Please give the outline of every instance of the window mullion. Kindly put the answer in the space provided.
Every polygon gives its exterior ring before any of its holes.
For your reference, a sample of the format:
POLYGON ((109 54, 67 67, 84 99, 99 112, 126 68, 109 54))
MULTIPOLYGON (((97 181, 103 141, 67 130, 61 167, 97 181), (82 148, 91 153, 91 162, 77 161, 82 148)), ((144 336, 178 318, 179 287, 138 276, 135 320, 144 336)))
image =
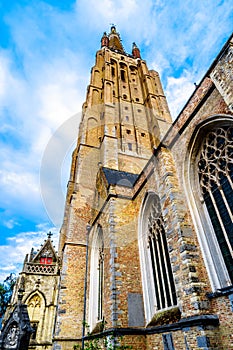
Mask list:
POLYGON ((233 258, 233 252, 230 241, 229 240, 228 236, 222 221, 219 211, 214 198, 212 193, 210 189, 209 192, 209 194, 215 210, 217 216, 223 233, 225 239, 231 255, 233 258))
POLYGON ((233 184, 232 179, 229 173, 227 173, 226 176, 228 180, 232 190, 233 192, 233 184))
MULTIPOLYGON (((162 253, 159 245, 158 238, 159 234, 161 237, 160 230, 159 231, 158 227, 156 227, 157 234, 156 235, 156 242, 157 254, 159 262, 160 276, 161 283, 160 285, 160 289, 162 289, 161 293, 163 293, 164 297, 165 307, 169 306, 167 304, 166 290, 164 280, 165 276, 162 275, 163 270, 162 267, 162 262, 161 255, 162 253)), ((157 226, 157 222, 156 225, 157 226)))
MULTIPOLYGON (((149 248, 151 260, 153 273, 153 277, 154 287, 156 298, 157 306, 156 304, 156 309, 160 309, 160 302, 159 291, 157 282, 157 278, 156 271, 155 262, 154 249, 152 245, 152 238, 150 235, 149 239, 148 244, 149 242, 149 248)), ((154 306, 153 309, 154 311, 154 306)))
POLYGON ((152 246, 153 258, 155 266, 156 281, 153 282, 156 283, 159 297, 159 302, 157 306, 157 308, 160 308, 162 304, 161 285, 160 287, 159 278, 158 270, 159 270, 157 255, 158 256, 156 247, 156 243, 155 242, 157 241, 154 230, 153 231, 152 238, 151 243, 152 241, 152 246))
POLYGON ((164 243, 163 235, 165 235, 165 231, 164 233, 161 227, 160 229, 161 233, 161 242, 163 253, 164 259, 164 263, 166 271, 167 277, 166 275, 168 287, 169 288, 168 292, 169 292, 171 302, 174 303, 172 290, 170 281, 169 276, 170 276, 170 272, 168 267, 168 263, 170 263, 171 262, 167 261, 167 256, 165 248, 164 243))
POLYGON ((229 206, 223 190, 221 185, 220 184, 218 188, 221 194, 225 205, 228 213, 230 217, 231 221, 233 221, 233 215, 229 206))

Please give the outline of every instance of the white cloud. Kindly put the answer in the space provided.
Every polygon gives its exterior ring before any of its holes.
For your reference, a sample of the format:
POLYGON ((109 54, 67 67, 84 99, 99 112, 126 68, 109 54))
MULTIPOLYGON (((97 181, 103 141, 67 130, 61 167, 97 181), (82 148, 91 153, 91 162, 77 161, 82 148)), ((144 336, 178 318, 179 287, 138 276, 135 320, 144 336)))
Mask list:
POLYGON ((20 173, 11 171, 10 170, 6 171, 7 170, 3 171, 0 170, 0 182, 1 184, 6 190, 10 195, 17 193, 17 196, 23 197, 28 196, 29 192, 31 197, 34 197, 33 194, 37 195, 38 193, 38 187, 34 177, 33 174, 29 173, 30 172, 25 172, 21 169, 20 168, 20 173))
POLYGON ((177 116, 181 109, 184 105, 193 92, 195 88, 194 84, 195 82, 193 75, 190 72, 184 71, 183 75, 178 78, 170 77, 168 77, 167 82, 166 90, 165 91, 165 95, 167 96, 168 104, 170 107, 170 111, 173 118, 173 119, 177 116))
POLYGON ((13 219, 9 219, 11 220, 5 221, 4 220, 3 225, 10 229, 13 229, 14 227, 19 225, 17 221, 13 219))

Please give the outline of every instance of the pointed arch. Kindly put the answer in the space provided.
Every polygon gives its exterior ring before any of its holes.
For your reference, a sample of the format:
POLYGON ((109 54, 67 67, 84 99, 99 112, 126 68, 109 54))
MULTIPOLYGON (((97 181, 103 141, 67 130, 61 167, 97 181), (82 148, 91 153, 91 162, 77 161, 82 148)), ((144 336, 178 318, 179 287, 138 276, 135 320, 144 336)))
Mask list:
POLYGON ((34 329, 34 333, 32 335, 32 339, 38 339, 41 337, 42 325, 44 317, 43 317, 45 313, 46 302, 45 298, 43 294, 37 290, 30 294, 26 300, 25 303, 27 306, 28 313, 32 328, 34 329))
POLYGON ((149 323, 157 311, 176 305, 177 303, 175 287, 171 266, 163 220, 161 212, 160 199, 158 195, 152 191, 148 191, 145 197, 141 207, 139 219, 139 249, 142 280, 144 300, 145 315, 147 324, 149 323))
POLYGON ((214 290, 225 287, 233 283, 233 222, 232 218, 233 204, 233 117, 224 115, 215 115, 207 119, 196 127, 188 147, 184 168, 184 177, 188 201, 200 244, 211 285, 214 290))
POLYGON ((91 246, 91 251, 90 274, 90 282, 89 305, 89 319, 90 329, 93 330, 97 323, 103 321, 103 304, 104 282, 104 243, 103 230, 101 226, 102 225, 98 225, 94 233, 91 246))

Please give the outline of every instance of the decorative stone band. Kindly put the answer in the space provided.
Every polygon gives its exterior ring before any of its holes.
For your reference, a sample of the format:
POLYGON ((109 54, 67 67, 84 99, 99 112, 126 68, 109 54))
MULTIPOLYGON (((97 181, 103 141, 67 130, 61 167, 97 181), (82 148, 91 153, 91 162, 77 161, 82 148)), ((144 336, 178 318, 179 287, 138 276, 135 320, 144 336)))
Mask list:
POLYGON ((27 263, 24 267, 24 272, 27 273, 39 274, 56 275, 58 272, 58 267, 57 265, 45 264, 40 264, 27 263))

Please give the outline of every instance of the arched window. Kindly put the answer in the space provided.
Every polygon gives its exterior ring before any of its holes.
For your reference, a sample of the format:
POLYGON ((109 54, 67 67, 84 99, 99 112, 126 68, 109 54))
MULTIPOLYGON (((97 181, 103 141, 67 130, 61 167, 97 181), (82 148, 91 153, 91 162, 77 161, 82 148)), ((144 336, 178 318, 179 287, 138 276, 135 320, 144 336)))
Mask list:
POLYGON ((34 329, 34 333, 32 335, 32 339, 37 339, 41 337, 42 325, 41 319, 42 321, 43 319, 45 307, 45 302, 43 297, 40 293, 36 292, 26 301, 29 317, 31 324, 32 328, 34 329))
POLYGON ((198 236, 208 274, 209 274, 211 286, 214 290, 228 286, 233 283, 233 263, 232 259, 233 255, 233 122, 232 117, 222 115, 208 118, 196 128, 189 146, 187 164, 188 168, 185 167, 185 176, 188 201, 198 236))
POLYGON ((97 323, 103 320, 103 303, 104 281, 104 245, 103 232, 102 228, 99 224, 96 231, 94 234, 91 247, 91 255, 90 278, 90 294, 89 323, 92 331, 94 327, 95 327, 97 323))
POLYGON ((121 79, 124 83, 126 81, 125 72, 125 71, 121 69, 120 72, 121 75, 121 79))
POLYGON ((150 253, 151 262, 153 273, 153 279, 156 297, 157 305, 157 310, 169 307, 176 304, 176 296, 174 283, 172 273, 168 250, 165 232, 163 222, 161 215, 157 218, 157 210, 153 205, 148 221, 148 249, 150 253))
POLYGON ((231 126, 217 126, 208 132, 202 143, 199 155, 198 166, 198 172, 201 191, 216 237, 232 283, 233 283, 233 198, 233 125, 231 126))
POLYGON ((150 322, 157 310, 158 311, 176 305, 177 303, 175 288, 169 255, 165 230, 162 216, 159 197, 153 192, 149 192, 145 200, 141 210, 139 229, 139 245, 141 268, 143 287, 146 322, 150 322))
POLYGON ((99 235, 98 240, 99 244, 98 259, 98 313, 97 318, 98 320, 102 320, 103 318, 103 288, 104 268, 104 251, 103 236, 102 229, 99 229, 99 235))

